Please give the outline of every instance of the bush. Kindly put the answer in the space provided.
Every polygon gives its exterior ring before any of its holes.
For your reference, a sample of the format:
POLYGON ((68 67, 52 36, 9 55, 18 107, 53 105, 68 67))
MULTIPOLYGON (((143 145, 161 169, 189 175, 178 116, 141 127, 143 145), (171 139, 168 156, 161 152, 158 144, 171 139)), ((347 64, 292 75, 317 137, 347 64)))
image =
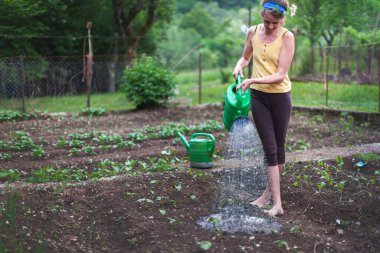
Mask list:
POLYGON ((125 92, 127 99, 135 104, 139 108, 145 108, 163 104, 167 102, 170 97, 174 96, 174 74, 170 70, 166 69, 156 60, 150 57, 144 57, 135 61, 133 65, 129 67, 124 71, 122 79, 121 88, 125 92))

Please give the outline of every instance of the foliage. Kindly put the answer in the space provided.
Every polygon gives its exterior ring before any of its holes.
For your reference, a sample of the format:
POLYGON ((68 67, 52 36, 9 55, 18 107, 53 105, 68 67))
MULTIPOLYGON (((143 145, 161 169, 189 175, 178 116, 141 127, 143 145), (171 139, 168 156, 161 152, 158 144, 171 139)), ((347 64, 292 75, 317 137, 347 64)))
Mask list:
POLYGON ((197 33, 203 37, 204 38, 211 38, 215 36, 217 31, 216 30, 216 25, 212 16, 203 8, 196 6, 189 12, 184 15, 181 20, 179 27, 183 29, 192 29, 193 33, 197 33))
POLYGON ((123 78, 121 85, 123 90, 125 93, 128 100, 136 104, 137 108, 152 107, 158 105, 162 105, 166 103, 170 97, 174 96, 174 75, 170 70, 163 68, 156 59, 148 57, 144 57, 135 61, 133 65, 129 67, 124 71, 123 78))
POLYGON ((21 120, 27 120, 36 117, 36 115, 35 114, 23 113, 22 113, 18 111, 3 111, 5 112, 0 112, 0 122, 3 121, 21 120))
POLYGON ((105 109, 101 107, 102 108, 96 108, 90 107, 92 108, 83 108, 82 110, 82 114, 88 116, 92 117, 103 116, 105 113, 105 109))

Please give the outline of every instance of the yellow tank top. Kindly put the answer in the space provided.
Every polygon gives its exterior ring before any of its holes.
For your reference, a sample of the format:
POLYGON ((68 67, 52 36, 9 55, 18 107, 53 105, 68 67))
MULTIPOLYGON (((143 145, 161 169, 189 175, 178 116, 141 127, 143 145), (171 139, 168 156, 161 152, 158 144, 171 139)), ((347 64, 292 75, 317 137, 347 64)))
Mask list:
MULTIPOLYGON (((282 40, 283 36, 287 29, 283 28, 280 34, 273 42, 269 43, 264 43, 260 40, 259 36, 259 32, 263 25, 259 24, 253 37, 251 41, 253 52, 252 57, 253 61, 252 68, 252 78, 258 78, 268 76, 276 73, 278 68, 278 64, 280 52, 282 47, 282 40)), ((270 93, 283 93, 287 92, 291 90, 291 82, 287 74, 283 81, 281 83, 273 84, 252 84, 249 88, 260 91, 270 93)))

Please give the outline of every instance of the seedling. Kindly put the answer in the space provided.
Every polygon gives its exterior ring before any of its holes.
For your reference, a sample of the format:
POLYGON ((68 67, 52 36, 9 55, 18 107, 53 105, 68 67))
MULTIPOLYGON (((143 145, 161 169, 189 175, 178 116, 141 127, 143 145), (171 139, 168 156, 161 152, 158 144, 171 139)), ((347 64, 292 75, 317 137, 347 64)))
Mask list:
POLYGON ((285 248, 286 250, 290 250, 289 246, 287 241, 283 240, 277 240, 273 242, 275 243, 273 244, 275 244, 280 248, 285 248))
POLYGON ((212 248, 213 245, 212 242, 208 241, 196 241, 196 243, 202 250, 206 251, 212 248))
POLYGON ((4 153, 0 153, 0 160, 2 160, 6 161, 10 159, 12 157, 8 154, 4 153))
POLYGON ((32 155, 34 158, 38 158, 42 157, 45 153, 44 148, 43 150, 42 146, 39 146, 35 147, 32 151, 32 155))

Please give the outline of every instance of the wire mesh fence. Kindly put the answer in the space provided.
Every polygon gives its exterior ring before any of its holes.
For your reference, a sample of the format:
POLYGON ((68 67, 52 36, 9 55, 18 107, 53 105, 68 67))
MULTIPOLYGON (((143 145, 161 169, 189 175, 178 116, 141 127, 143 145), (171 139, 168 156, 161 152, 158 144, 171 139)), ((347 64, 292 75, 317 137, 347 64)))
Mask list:
POLYGON ((325 106, 340 109, 347 109, 364 111, 376 111, 380 112, 379 96, 380 80, 380 44, 369 44, 367 45, 350 45, 325 47, 325 57, 324 61, 325 71, 324 83, 325 93, 325 106))
MULTIPOLYGON (((290 71, 290 76, 293 82, 292 96, 295 105, 318 107, 325 107, 337 109, 360 111, 379 112, 380 60, 380 44, 373 45, 356 45, 328 47, 317 49, 318 53, 314 63, 315 73, 304 75, 305 68, 310 66, 310 62, 304 63, 308 52, 297 52, 290 71)), ((48 103, 62 105, 57 111, 66 111, 63 99, 75 96, 83 97, 83 102, 78 110, 86 107, 86 83, 83 76, 85 63, 82 56, 61 56, 57 57, 24 57, 4 58, 0 59, 0 111, 9 110, 17 110, 30 112, 45 109, 38 106, 40 98, 49 99, 48 103)), ((176 93, 178 100, 184 100, 188 104, 192 104, 212 102, 222 102, 226 88, 229 84, 233 83, 231 62, 222 66, 214 63, 221 60, 212 60, 213 54, 198 48, 178 57, 178 61, 167 68, 172 68, 177 74, 177 81, 178 85, 176 93)), ((122 74, 127 64, 123 55, 95 55, 94 59, 91 86, 91 94, 107 93, 119 90, 119 86, 122 74)), ((104 106, 110 101, 104 100, 104 106)))
MULTIPOLYGON (((61 56, 59 57, 26 57, 4 58, 0 59, 0 108, 3 110, 22 110, 31 111, 35 110, 34 105, 37 99, 50 97, 53 100, 67 96, 72 96, 81 95, 86 93, 86 82, 85 84, 83 56, 61 56)), ((91 92, 96 93, 114 91, 118 89, 117 84, 126 65, 121 56, 107 56, 97 56, 92 67, 93 68, 91 84, 91 92)))

